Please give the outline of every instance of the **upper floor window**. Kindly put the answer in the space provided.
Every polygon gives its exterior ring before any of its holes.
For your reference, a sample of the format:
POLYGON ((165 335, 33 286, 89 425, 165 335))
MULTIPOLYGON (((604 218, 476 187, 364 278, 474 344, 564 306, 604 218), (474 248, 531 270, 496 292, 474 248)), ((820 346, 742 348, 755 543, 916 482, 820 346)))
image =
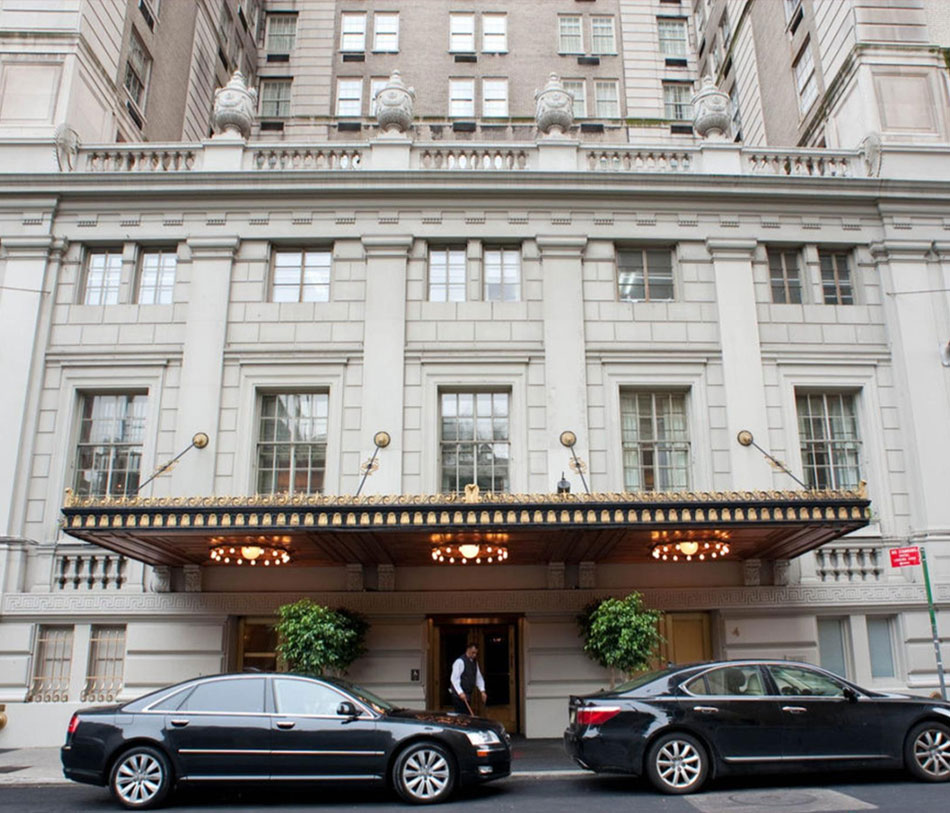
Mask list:
POLYGON ((267 19, 267 34, 266 45, 268 55, 288 55, 294 50, 297 18, 294 14, 268 14, 267 19))
POLYGON ((649 301, 672 300, 674 296, 672 253, 669 249, 656 248, 654 249, 630 249, 617 251, 617 262, 619 297, 620 301, 649 301))
POLYGON ((801 6, 802 0, 784 0, 784 5, 786 20, 789 21, 793 18, 801 6))
POLYGON ((81 403, 81 412, 75 471, 74 492, 81 496, 135 496, 138 490, 146 417, 147 395, 143 393, 84 394, 81 403))
POLYGON ((148 80, 151 63, 151 59, 138 35, 133 31, 130 38, 124 85, 132 100, 140 109, 144 103, 144 98, 148 80))
POLYGON ((82 302, 88 305, 105 305, 118 304, 122 264, 122 256, 121 249, 92 251, 87 255, 83 295, 82 302))
POLYGON ((370 104, 369 115, 372 117, 376 115, 377 109, 377 98, 378 94, 388 83, 390 79, 379 77, 371 79, 369 100, 370 104))
POLYGON ((730 21, 727 8, 724 6, 719 26, 721 39, 724 48, 728 49, 732 34, 730 21))
POLYGON ((562 53, 570 53, 583 54, 584 50, 582 20, 582 16, 569 16, 563 15, 558 17, 559 33, 559 41, 558 50, 562 53))
POLYGON ((261 117, 266 118, 280 118, 289 116, 291 111, 291 80, 285 79, 278 80, 261 80, 260 86, 261 92, 261 117))
POLYGON ((679 19, 662 18, 657 21, 660 53, 666 57, 675 58, 684 58, 687 54, 687 29, 685 20, 679 19))
POLYGON ((142 304, 172 304, 177 266, 177 253, 173 250, 149 250, 142 254, 137 295, 137 303, 142 304))
POLYGON ((619 97, 619 86, 617 80, 597 80, 594 82, 595 96, 595 116, 599 118, 619 118, 620 114, 619 97))
POLYGON ((571 94, 573 101, 573 111, 575 119, 587 117, 586 91, 586 82, 582 79, 563 79, 562 83, 566 91, 571 94))
POLYGON ((433 249, 429 249, 429 274, 428 297, 429 301, 452 302, 460 302, 466 300, 466 252, 463 247, 433 249))
POLYGON ((450 17, 450 52, 470 53, 475 51, 475 14, 456 14, 452 13, 450 17))
POLYGON ((373 50, 379 52, 399 52, 399 13, 375 13, 374 18, 374 41, 373 50))
POLYGON ((441 490, 445 493, 461 492, 470 483, 476 483, 483 492, 507 492, 510 488, 509 392, 493 392, 442 392, 441 397, 440 445, 441 449, 441 490))
POLYGON ((809 489, 855 489, 860 480, 859 454, 860 443, 854 396, 850 394, 832 393, 798 393, 796 400, 804 477, 809 489))
POLYGON ((89 655, 85 683, 80 700, 84 702, 113 702, 123 687, 126 631, 125 625, 106 626, 93 625, 89 646, 89 655))
POLYGON ((847 252, 820 251, 819 256, 824 304, 854 305, 854 296, 849 267, 849 256, 847 252))
POLYGON ((360 117, 362 113, 362 79, 338 79, 337 90, 337 116, 360 117))
POLYGON ((797 250, 769 248, 767 253, 770 272, 770 280, 773 302, 783 304, 802 304, 802 289, 798 263, 799 254, 797 250))
POLYGON ((69 690, 73 643, 73 627, 65 625, 40 625, 37 629, 33 657, 33 673, 27 700, 33 702, 67 702, 69 698, 69 690))
POLYGON ((482 117, 506 117, 508 113, 508 79, 482 79, 483 94, 482 117))
POLYGON ((802 114, 807 112, 818 95, 817 82, 815 75, 814 63, 809 41, 806 41, 793 66, 799 98, 799 107, 802 114))
POLYGON ((689 489, 689 468, 690 446, 686 410, 686 396, 681 392, 621 392, 621 417, 624 487, 626 491, 676 491, 689 489))
POLYGON ((329 302, 331 252, 324 250, 298 251, 274 251, 273 291, 272 302, 329 302))
POLYGON ((475 114, 474 87, 474 79, 451 79, 449 85, 450 98, 449 103, 449 117, 456 117, 473 118, 475 114))
POLYGON ((518 249, 486 248, 484 252, 484 300, 489 301, 518 301, 521 297, 521 254, 518 249))
POLYGON ((614 17, 610 16, 593 16, 591 20, 591 54, 604 55, 616 54, 616 49, 614 17))
POLYGON ((729 92, 732 116, 732 133, 735 140, 742 141, 742 122, 737 85, 733 85, 729 92))
POLYGON ((487 13, 482 15, 482 51, 486 53, 504 53, 508 51, 507 36, 507 15, 503 13, 487 13))
POLYGON ((341 51, 348 52, 360 52, 365 50, 366 22, 366 13, 342 13, 341 18, 341 51))
POLYGON ((287 493, 294 494, 323 493, 326 468, 328 428, 328 393, 309 393, 284 393, 264 394, 261 398, 260 422, 257 449, 257 492, 261 494, 287 493))
POLYGON ((692 117, 692 109, 691 105, 692 89, 691 84, 678 82, 663 82, 664 114, 667 119, 678 121, 690 121, 692 117))

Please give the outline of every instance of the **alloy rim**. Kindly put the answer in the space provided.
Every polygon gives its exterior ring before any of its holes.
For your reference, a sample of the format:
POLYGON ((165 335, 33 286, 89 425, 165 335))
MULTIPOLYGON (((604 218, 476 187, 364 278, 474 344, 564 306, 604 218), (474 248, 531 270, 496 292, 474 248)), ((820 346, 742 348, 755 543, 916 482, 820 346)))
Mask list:
POLYGON ((447 761, 441 753, 432 749, 425 748, 412 753, 405 762, 402 769, 402 778, 404 786, 413 797, 423 800, 430 800, 440 795, 447 787, 450 776, 450 768, 447 761))
POLYGON ((687 741, 673 740, 664 745, 656 755, 656 769, 661 779, 669 786, 678 789, 686 788, 698 781, 702 768, 702 758, 694 746, 687 741))
POLYGON ((950 778, 950 736, 940 729, 927 729, 918 736, 914 744, 914 758, 921 769, 929 775, 938 778, 950 778))
POLYGON ((138 753, 126 757, 120 764, 116 772, 115 787, 118 794, 124 801, 132 805, 142 805, 152 800, 160 790, 164 776, 162 765, 158 760, 148 754, 138 753))

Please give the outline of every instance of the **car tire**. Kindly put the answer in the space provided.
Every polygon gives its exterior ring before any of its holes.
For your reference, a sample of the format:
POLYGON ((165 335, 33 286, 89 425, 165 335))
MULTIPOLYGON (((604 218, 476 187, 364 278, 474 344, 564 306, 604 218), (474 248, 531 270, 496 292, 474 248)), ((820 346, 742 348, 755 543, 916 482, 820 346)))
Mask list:
POLYGON ((127 809, 136 810, 152 809, 161 805, 170 794, 173 784, 173 776, 171 764, 166 755, 156 748, 142 745, 131 748, 121 753, 115 761, 109 775, 109 787, 116 800, 127 809))
POLYGON ((950 726, 936 721, 927 721, 912 728, 906 739, 904 751, 905 764, 908 770, 915 778, 930 782, 945 782, 950 780, 950 726))
POLYGON ((393 785, 397 793, 404 801, 415 804, 433 804, 445 801, 453 793, 457 780, 457 770, 454 758, 445 747, 431 741, 424 741, 411 744, 400 753, 395 761, 392 772, 393 785))
POLYGON ((709 758, 706 748, 693 736, 678 731, 660 736, 649 748, 646 759, 646 772, 649 779, 656 789, 667 794, 687 794, 699 790, 706 781, 709 771, 709 758))

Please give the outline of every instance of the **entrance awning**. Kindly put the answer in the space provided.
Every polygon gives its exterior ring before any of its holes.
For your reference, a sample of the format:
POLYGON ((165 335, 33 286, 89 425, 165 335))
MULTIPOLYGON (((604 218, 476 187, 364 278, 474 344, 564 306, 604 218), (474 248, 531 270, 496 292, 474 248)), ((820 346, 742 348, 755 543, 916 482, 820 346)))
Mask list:
POLYGON ((66 534, 151 565, 209 564, 209 549, 220 544, 252 544, 254 540, 271 541, 293 552, 291 567, 348 564, 432 565, 432 542, 449 534, 505 534, 509 564, 652 561, 653 546, 665 542, 727 540, 731 559, 790 559, 868 524, 871 505, 863 488, 855 491, 619 493, 554 495, 481 494, 471 486, 465 495, 334 496, 285 494, 248 497, 131 498, 77 498, 68 493, 63 510, 66 534))

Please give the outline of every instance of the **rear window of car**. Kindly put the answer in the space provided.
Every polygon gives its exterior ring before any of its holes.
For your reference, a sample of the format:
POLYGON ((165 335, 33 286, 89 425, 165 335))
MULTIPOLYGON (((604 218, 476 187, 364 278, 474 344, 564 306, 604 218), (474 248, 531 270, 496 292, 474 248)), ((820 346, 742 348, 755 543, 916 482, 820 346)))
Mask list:
POLYGON ((180 711, 229 713, 264 713, 264 696, 265 678, 237 678, 237 679, 217 680, 199 684, 179 708, 180 711))
POLYGON ((171 694, 165 698, 150 706, 150 710, 155 711, 174 711, 178 709, 188 694, 192 691, 193 687, 189 686, 171 694))

